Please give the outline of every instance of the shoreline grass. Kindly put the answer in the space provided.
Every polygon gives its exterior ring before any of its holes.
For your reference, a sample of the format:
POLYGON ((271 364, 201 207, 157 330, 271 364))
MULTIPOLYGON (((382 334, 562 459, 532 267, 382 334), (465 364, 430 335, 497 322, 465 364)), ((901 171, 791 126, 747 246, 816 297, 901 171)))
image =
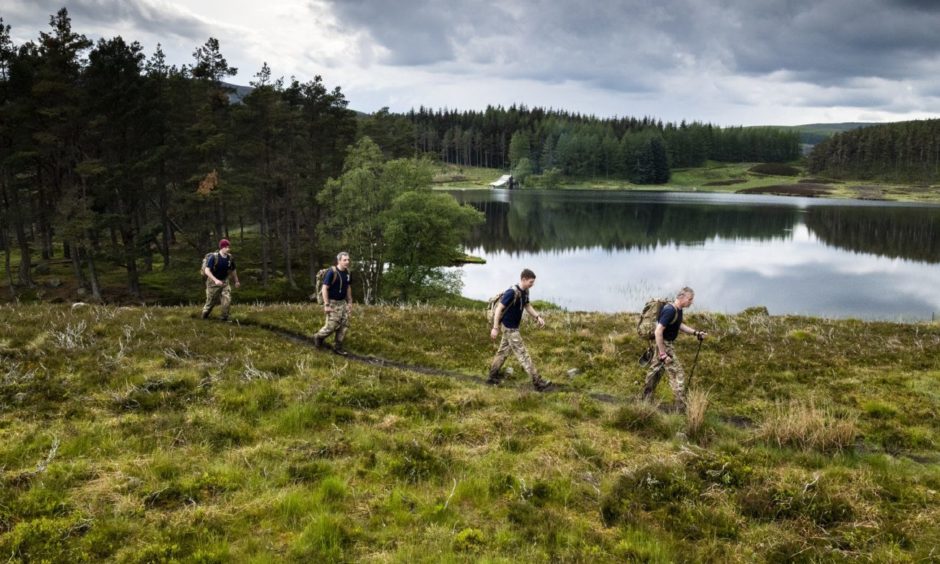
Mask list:
MULTIPOLYGON (((761 163, 727 163, 709 162, 701 167, 673 169, 670 181, 662 185, 638 185, 622 179, 588 178, 564 178, 558 190, 599 190, 667 192, 686 191, 730 194, 751 191, 771 190, 767 194, 790 196, 807 196, 806 184, 818 185, 814 196, 811 190, 809 196, 839 199, 880 200, 895 202, 924 203, 940 203, 940 186, 912 183, 889 182, 869 179, 846 179, 838 180, 813 177, 797 164, 798 175, 765 174, 753 171, 761 163)), ((489 189, 489 184, 505 172, 495 169, 441 164, 434 182, 435 189, 458 190, 489 189)))

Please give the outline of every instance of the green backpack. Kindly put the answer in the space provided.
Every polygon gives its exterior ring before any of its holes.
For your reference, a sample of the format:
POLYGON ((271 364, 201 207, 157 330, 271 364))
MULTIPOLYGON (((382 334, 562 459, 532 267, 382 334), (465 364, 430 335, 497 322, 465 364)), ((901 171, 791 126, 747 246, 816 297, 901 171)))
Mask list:
MULTIPOLYGON (((654 298, 647 301, 641 313, 636 327, 637 333, 640 337, 650 340, 654 339, 654 332, 663 307, 668 304, 673 303, 669 300, 660 298, 654 298)), ((675 315, 670 323, 674 323, 678 316, 678 310, 676 310, 675 315)))
MULTIPOLYGON (((323 282, 327 273, 332 269, 334 272, 333 283, 339 282, 342 285, 342 279, 337 268, 334 266, 333 266, 319 270, 316 275, 315 282, 316 289, 314 294, 316 302, 321 305, 324 303, 322 293, 323 282)), ((314 299, 314 295, 312 295, 310 299, 314 299)))
POLYGON ((205 269, 207 268, 209 259, 214 255, 218 255, 218 251, 212 251, 214 252, 207 253, 202 260, 200 271, 201 277, 205 279, 207 277, 205 273, 205 269))
MULTIPOLYGON (((495 311, 506 291, 503 291, 490 298, 487 303, 485 314, 488 321, 491 327, 495 322, 495 311)), ((516 286, 512 286, 514 293, 514 298, 508 307, 512 307, 521 298, 522 292, 516 286)))

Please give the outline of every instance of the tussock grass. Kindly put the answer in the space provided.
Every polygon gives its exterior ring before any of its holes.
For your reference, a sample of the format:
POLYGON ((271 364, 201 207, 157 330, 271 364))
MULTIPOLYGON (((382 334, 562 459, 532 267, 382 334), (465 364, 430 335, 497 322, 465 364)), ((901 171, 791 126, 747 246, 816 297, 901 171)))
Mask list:
POLYGON ((795 401, 788 404, 778 404, 760 426, 759 436, 780 446, 791 446, 807 450, 811 449, 823 451, 840 451, 853 445, 859 433, 856 421, 857 417, 849 415, 837 417, 831 409, 818 409, 813 401, 805 402, 795 401))
MULTIPOLYGON (((769 316, 757 309, 737 315, 690 313, 690 324, 709 331, 694 378, 707 395, 690 394, 686 417, 633 401, 642 386, 643 371, 634 361, 645 346, 630 330, 636 316, 547 311, 548 328, 525 327, 527 345, 542 374, 567 385, 558 393, 535 394, 519 366, 503 387, 482 385, 494 349, 480 310, 425 306, 357 307, 346 346, 354 352, 461 375, 422 374, 338 358, 253 326, 202 322, 192 309, 38 306, 0 308, 0 553, 15 561, 526 561, 822 561, 834 559, 930 560, 940 513, 940 430, 931 423, 940 409, 940 327, 769 316), (675 440, 681 430, 694 442, 675 440)), ((235 305, 234 316, 309 335, 323 319, 307 305, 235 305)), ((697 342, 680 339, 676 352, 690 361, 697 342)), ((660 385, 658 400, 671 401, 669 386, 660 385)))
POLYGON ((691 438, 701 438, 703 434, 706 414, 709 404, 709 393, 701 388, 694 388, 687 393, 686 404, 686 434, 691 438))

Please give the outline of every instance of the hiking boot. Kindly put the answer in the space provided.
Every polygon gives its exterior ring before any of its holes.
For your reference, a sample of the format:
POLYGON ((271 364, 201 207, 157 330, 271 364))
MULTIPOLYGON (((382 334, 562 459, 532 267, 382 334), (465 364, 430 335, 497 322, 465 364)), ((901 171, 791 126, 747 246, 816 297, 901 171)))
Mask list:
POLYGON ((686 405, 684 401, 680 400, 676 400, 673 405, 674 412, 678 414, 682 414, 686 413, 686 405))
POLYGON ((205 319, 204 320, 209 318, 209 311, 207 311, 203 310, 201 314, 201 319, 205 319))
POLYGON ((491 368, 487 379, 485 384, 492 385, 499 385, 502 380, 500 376, 499 369, 491 368))
POLYGON ((324 348, 324 338, 317 335, 314 335, 313 339, 315 348, 320 349, 324 348))
POLYGON ((347 356, 348 352, 344 349, 342 343, 335 343, 333 349, 334 354, 336 354, 342 356, 347 356))
POLYGON ((550 380, 542 379, 533 382, 534 387, 537 392, 547 392, 552 388, 553 384, 550 380))

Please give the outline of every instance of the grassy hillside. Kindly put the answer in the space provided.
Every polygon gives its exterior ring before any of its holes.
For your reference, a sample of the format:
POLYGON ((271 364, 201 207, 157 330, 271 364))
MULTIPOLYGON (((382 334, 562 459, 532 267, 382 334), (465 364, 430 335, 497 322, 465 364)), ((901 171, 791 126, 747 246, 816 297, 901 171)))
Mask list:
MULTIPOLYGON (((231 324, 196 320, 196 309, 43 306, 0 307, 0 553, 16 561, 356 561, 652 561, 929 560, 940 543, 940 424, 940 326, 696 314, 689 321, 714 335, 703 347, 693 382, 703 414, 682 417, 633 403, 643 372, 635 361, 643 345, 631 332, 632 316, 552 312, 545 330, 527 327, 530 349, 544 373, 564 385, 556 393, 534 394, 519 371, 503 388, 488 388, 481 383, 492 350, 481 311, 429 308, 357 307, 347 345, 354 352, 426 368, 420 372, 346 359, 316 350, 289 332, 309 334, 322 320, 309 306, 238 306, 231 324)), ((697 344, 690 338, 678 346, 688 369, 697 344)), ((663 382, 659 399, 671 400, 663 382)))

